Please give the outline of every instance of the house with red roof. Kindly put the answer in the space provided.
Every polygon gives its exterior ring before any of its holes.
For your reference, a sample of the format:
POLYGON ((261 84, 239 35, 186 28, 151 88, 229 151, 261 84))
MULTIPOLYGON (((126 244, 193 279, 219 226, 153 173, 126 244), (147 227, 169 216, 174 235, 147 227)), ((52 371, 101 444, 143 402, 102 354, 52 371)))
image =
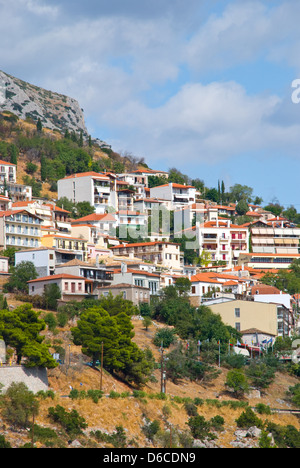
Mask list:
POLYGON ((156 187, 150 188, 150 197, 170 201, 173 209, 179 208, 196 203, 196 189, 194 186, 175 183, 170 183, 162 185, 156 187))
POLYGON ((44 292, 46 286, 50 285, 55 284, 59 287, 61 294, 61 302, 80 301, 84 299, 88 296, 93 295, 93 281, 85 278, 81 276, 77 276, 63 273, 39 278, 28 282, 29 290, 29 296, 38 295, 42 296, 44 292))

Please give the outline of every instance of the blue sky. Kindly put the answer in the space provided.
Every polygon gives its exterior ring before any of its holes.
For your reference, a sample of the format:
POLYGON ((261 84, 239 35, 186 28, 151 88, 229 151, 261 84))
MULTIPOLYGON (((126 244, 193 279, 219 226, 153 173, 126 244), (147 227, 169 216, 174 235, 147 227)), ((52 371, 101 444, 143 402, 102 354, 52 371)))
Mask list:
POLYGON ((151 168, 166 170, 173 166, 192 177, 203 179, 208 187, 217 187, 218 180, 224 180, 227 189, 237 182, 253 187, 255 195, 262 196, 265 204, 275 199, 286 206, 294 205, 300 212, 299 185, 300 161, 300 105, 292 102, 292 81, 300 77, 300 2, 296 0, 219 1, 215 0, 150 0, 146 2, 135 0, 15 0, 11 2, 0 0, 0 69, 27 81, 78 99, 85 113, 86 124, 91 134, 110 143, 115 151, 131 153, 146 160, 151 168))

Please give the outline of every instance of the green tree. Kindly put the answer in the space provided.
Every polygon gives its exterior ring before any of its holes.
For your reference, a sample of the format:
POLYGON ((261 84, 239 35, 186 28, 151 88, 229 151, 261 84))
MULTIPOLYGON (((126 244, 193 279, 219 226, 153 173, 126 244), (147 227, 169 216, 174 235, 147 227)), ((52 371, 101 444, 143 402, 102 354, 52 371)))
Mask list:
POLYGON ((39 133, 41 133, 42 132, 43 126, 40 118, 39 117, 36 125, 37 131, 39 133))
POLYGON ((24 357, 26 359, 25 366, 29 367, 38 366, 52 368, 58 366, 52 357, 47 346, 43 342, 45 338, 39 334, 44 330, 46 326, 44 321, 39 319, 39 314, 33 310, 31 304, 23 304, 12 311, 4 310, 0 310, 0 337, 4 340, 6 344, 15 350, 17 357, 17 362, 19 365, 24 357))
POLYGON ((263 362, 258 362, 252 361, 246 372, 247 376, 251 379, 252 383, 256 388, 263 389, 268 388, 273 381, 275 377, 275 372, 274 368, 269 366, 263 362))
POLYGON ((17 383, 13 382, 7 390, 4 397, 5 402, 4 407, 2 414, 5 420, 6 420, 15 427, 28 428, 32 420, 33 416, 37 416, 39 412, 39 403, 35 396, 33 392, 31 392, 23 382, 17 383))
POLYGON ((46 285, 43 294, 43 299, 45 306, 46 309, 48 309, 56 311, 58 306, 58 301, 61 297, 61 293, 60 289, 57 284, 53 283, 53 284, 46 285))
POLYGON ((104 368, 111 372, 116 372, 124 375, 127 381, 136 383, 138 385, 143 384, 147 379, 152 370, 152 365, 151 360, 147 359, 147 353, 140 350, 132 340, 134 336, 133 327, 130 318, 124 311, 112 316, 102 306, 97 306, 88 309, 82 313, 76 327, 71 329, 75 345, 81 345, 83 353, 91 357, 94 366, 99 359, 102 353, 102 342, 103 344, 103 362, 104 368))
POLYGON ((242 199, 237 203, 236 207, 236 211, 239 216, 247 215, 245 214, 249 211, 249 207, 247 203, 244 199, 242 199))
POLYGON ((29 261, 23 261, 11 268, 11 275, 8 282, 4 286, 4 290, 7 292, 19 291, 24 293, 28 293, 28 282, 37 278, 38 274, 33 263, 29 261))
POLYGON ((247 379, 243 371, 239 369, 234 369, 230 371, 229 371, 227 375, 227 378, 225 383, 226 387, 227 387, 233 390, 234 394, 239 398, 243 396, 245 392, 247 392, 249 388, 248 384, 247 379))

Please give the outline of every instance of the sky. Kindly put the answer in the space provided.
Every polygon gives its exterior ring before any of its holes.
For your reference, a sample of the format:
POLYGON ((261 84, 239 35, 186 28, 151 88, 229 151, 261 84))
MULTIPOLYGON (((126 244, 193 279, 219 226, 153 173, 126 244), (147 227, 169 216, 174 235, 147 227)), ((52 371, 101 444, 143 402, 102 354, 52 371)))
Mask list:
POLYGON ((226 190, 237 183, 252 187, 254 196, 262 196, 264 206, 270 202, 278 202, 286 207, 293 205, 300 212, 299 182, 300 168, 300 6, 299 0, 235 0, 84 0, 0 0, 0 70, 41 87, 67 95, 78 100, 84 111, 86 125, 90 134, 109 143, 115 151, 144 158, 149 167, 167 171, 174 166, 189 177, 202 179, 209 188, 217 187, 219 179, 224 181, 226 190))

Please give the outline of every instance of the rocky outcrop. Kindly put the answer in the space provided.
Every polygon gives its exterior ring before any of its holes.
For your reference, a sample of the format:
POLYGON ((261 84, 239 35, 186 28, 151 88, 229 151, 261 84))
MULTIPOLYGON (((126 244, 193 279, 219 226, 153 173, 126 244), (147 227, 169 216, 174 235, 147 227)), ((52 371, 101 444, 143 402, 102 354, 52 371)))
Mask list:
POLYGON ((83 111, 80 107, 78 102, 74 99, 33 85, 0 71, 0 111, 10 111, 22 119, 31 118, 36 122, 40 118, 43 126, 52 130, 56 129, 63 132, 67 129, 79 133, 81 130, 85 136, 89 136, 85 125, 83 111))

